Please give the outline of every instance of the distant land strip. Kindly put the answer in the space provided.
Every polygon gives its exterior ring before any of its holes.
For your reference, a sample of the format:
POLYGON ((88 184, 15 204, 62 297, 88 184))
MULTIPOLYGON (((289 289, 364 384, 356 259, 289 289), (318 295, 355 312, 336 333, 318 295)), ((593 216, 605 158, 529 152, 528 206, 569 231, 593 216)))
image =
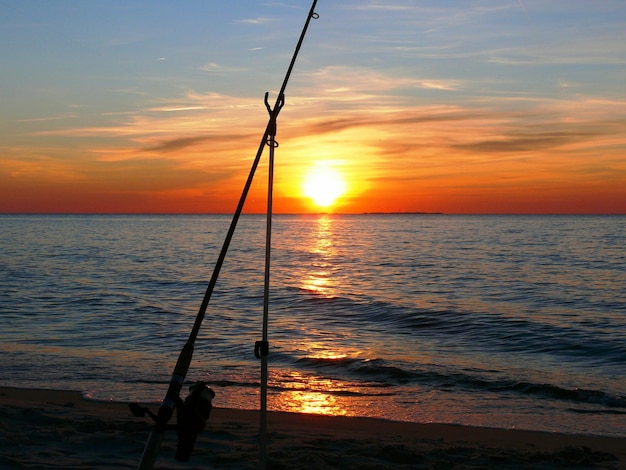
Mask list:
POLYGON ((366 215, 444 215, 444 213, 442 212, 410 212, 397 211, 393 212, 364 212, 361 214, 366 215))

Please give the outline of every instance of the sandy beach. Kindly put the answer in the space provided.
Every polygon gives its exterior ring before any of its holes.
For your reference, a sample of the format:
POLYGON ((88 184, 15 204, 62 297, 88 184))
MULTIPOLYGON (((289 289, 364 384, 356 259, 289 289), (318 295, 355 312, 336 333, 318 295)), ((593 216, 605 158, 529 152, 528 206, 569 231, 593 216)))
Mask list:
MULTIPOLYGON (((455 468, 598 468, 615 469, 626 468, 626 438, 575 435, 470 427, 453 425, 408 423, 362 418, 335 417, 286 413, 270 413, 268 417, 268 467, 276 469, 314 469, 455 468)), ((151 427, 150 418, 135 418, 124 403, 84 400, 79 392, 4 388, 0 388, 0 467, 4 469, 79 469, 136 468, 151 427)), ((201 433, 190 461, 183 464, 175 460, 176 431, 167 431, 155 468, 167 469, 220 468, 258 468, 258 412, 214 408, 206 429, 201 433)))

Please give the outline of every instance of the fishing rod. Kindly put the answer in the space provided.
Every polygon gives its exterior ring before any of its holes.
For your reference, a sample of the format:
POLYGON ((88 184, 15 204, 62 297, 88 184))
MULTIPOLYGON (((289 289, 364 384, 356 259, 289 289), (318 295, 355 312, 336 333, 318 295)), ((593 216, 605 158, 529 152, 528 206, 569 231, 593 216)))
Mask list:
MULTIPOLYGON (((180 353, 172 374, 167 392, 156 415, 136 404, 131 405, 131 411, 141 417, 148 411, 155 423, 147 441, 138 468, 140 470, 152 470, 163 440, 165 430, 173 428, 168 424, 176 408, 178 413, 179 448, 176 457, 183 461, 189 458, 197 433, 202 430, 211 410, 211 401, 215 394, 202 382, 198 382, 190 387, 191 394, 183 401, 179 396, 192 359, 196 340, 237 224, 241 214, 259 162, 266 145, 270 146, 273 161, 273 150, 277 145, 275 139, 277 118, 284 104, 284 94, 311 19, 316 19, 320 16, 315 11, 317 0, 313 0, 312 4, 273 108, 269 106, 268 97, 270 93, 265 93, 265 103, 269 113, 269 119, 229 228, 188 339, 180 353), (181 450, 181 437, 187 437, 183 444, 185 448, 181 450), (187 436, 180 436, 186 431, 187 436), (185 426, 190 429, 180 429, 185 426)), ((264 307, 263 340, 255 343, 255 355, 262 358, 263 364, 262 369, 266 370, 266 364, 269 347, 267 340, 267 300, 264 307)), ((267 254, 266 256, 266 278, 265 297, 267 298, 268 273, 267 254)), ((264 407, 262 403, 261 434, 264 434, 264 407)), ((268 231, 272 225, 268 220, 268 231)), ((264 455, 264 441, 261 446, 264 455)), ((268 211, 272 204, 268 201, 268 211)), ((271 188, 268 193, 271 198, 271 188)), ((266 381, 267 372, 264 376, 266 381)))

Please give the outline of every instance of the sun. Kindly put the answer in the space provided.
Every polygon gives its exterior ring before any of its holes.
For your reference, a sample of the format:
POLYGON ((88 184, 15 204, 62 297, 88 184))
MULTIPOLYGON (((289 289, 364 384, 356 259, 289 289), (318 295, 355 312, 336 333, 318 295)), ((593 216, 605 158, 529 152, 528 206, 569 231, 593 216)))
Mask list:
POLYGON ((303 192, 305 196, 311 199, 316 206, 323 207, 327 207, 333 204, 337 198, 344 194, 346 189, 346 184, 340 172, 330 167, 318 166, 309 171, 305 177, 303 185, 303 192))

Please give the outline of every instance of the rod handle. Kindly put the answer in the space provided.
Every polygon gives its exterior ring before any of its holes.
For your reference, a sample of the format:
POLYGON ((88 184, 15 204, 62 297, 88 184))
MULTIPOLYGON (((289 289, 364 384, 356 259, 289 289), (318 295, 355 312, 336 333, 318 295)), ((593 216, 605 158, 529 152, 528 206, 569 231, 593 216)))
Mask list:
POLYGON ((154 466, 155 462, 163 440, 164 434, 162 431, 157 431, 155 428, 150 434, 142 455, 141 459, 137 468, 139 470, 152 470, 154 466))

